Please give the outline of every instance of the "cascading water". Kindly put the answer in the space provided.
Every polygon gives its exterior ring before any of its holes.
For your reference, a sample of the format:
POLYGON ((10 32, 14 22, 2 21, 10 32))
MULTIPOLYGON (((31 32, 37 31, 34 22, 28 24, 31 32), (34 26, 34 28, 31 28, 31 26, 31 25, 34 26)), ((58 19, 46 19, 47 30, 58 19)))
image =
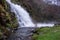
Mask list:
POLYGON ((34 27, 36 25, 34 24, 33 23, 30 17, 29 18, 29 13, 25 11, 27 10, 25 10, 19 5, 13 3, 9 0, 5 0, 10 4, 11 10, 11 11, 15 13, 17 17, 19 24, 21 27, 34 27))
POLYGON ((28 12, 25 10, 19 5, 12 3, 11 0, 5 0, 10 4, 11 10, 11 12, 14 12, 17 18, 19 25, 19 27, 36 27, 34 26, 38 27, 42 27, 43 25, 43 27, 48 26, 54 26, 54 24, 44 24, 46 23, 43 24, 39 23, 35 25, 32 21, 30 17, 28 12))

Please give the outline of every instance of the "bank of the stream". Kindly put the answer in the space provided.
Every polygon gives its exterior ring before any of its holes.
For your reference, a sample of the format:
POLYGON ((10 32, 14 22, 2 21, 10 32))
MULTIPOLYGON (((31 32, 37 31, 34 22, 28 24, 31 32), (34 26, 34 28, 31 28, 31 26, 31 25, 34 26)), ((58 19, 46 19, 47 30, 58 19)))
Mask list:
POLYGON ((39 28, 35 30, 33 35, 32 38, 34 40, 60 40, 60 24, 59 26, 49 27, 45 27, 39 28))

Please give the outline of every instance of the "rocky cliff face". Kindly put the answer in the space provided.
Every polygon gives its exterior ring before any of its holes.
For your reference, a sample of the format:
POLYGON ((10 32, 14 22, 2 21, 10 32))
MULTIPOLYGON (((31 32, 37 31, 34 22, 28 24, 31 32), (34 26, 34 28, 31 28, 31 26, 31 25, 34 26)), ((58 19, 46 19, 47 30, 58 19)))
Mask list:
POLYGON ((18 23, 17 22, 15 15, 9 11, 9 8, 5 0, 0 0, 0 40, 6 40, 4 39, 8 37, 6 36, 9 36, 13 29, 16 28, 18 23))
POLYGON ((13 2, 21 5, 29 12, 30 12, 31 17, 35 20, 35 21, 40 22, 38 21, 43 22, 56 21, 60 22, 60 15, 59 17, 60 13, 60 10, 59 12, 60 8, 60 7, 55 5, 50 5, 45 3, 41 0, 14 0, 13 2))

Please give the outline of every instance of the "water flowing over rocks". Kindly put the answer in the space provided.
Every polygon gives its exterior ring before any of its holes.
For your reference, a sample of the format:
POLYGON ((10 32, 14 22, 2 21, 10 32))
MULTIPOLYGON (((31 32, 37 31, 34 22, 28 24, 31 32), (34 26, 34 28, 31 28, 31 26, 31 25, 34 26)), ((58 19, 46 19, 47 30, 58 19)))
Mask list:
POLYGON ((24 28, 20 28, 13 33, 12 34, 9 38, 8 40, 32 40, 31 37, 33 33, 33 31, 36 29, 33 27, 22 27, 24 28))
POLYGON ((14 12, 17 18, 19 25, 19 27, 34 27, 35 25, 32 21, 31 17, 30 17, 28 12, 22 7, 20 6, 22 5, 18 5, 11 2, 11 0, 6 0, 9 5, 10 3, 11 11, 12 12, 14 12))
POLYGON ((32 34, 34 33, 32 32, 35 29, 35 27, 45 27, 48 26, 49 28, 50 26, 53 27, 54 26, 54 23, 53 24, 44 24, 42 23, 42 24, 39 24, 39 26, 37 25, 37 23, 35 25, 34 22, 32 20, 29 14, 23 7, 21 7, 21 5, 15 4, 11 2, 11 0, 6 0, 8 4, 10 4, 10 7, 11 7, 11 12, 14 12, 17 18, 17 20, 19 24, 19 26, 16 32, 15 33, 12 33, 12 35, 9 38, 8 40, 33 40, 31 39, 32 34), (42 24, 43 24, 43 25, 42 24))
MULTIPOLYGON (((10 35, 10 37, 8 38, 8 40, 32 40, 31 37, 32 36, 33 32, 35 30, 35 27, 38 27, 41 28, 41 27, 45 27, 48 26, 48 27, 53 27, 54 26, 54 24, 57 21, 58 21, 56 24, 58 24, 58 22, 59 22, 60 25, 60 11, 59 10, 60 10, 60 6, 59 6, 60 5, 60 1, 57 1, 57 0, 55 1, 55 0, 52 1, 52 0, 50 0, 51 1, 51 3, 45 3, 48 2, 49 2, 44 0, 45 2, 42 1, 42 0, 26 0, 26 1, 25 0, 22 1, 22 0, 15 0, 15 1, 17 1, 18 3, 17 4, 14 4, 13 2, 11 2, 12 0, 0 0, 0 38, 2 40, 1 38, 4 38, 4 40, 5 40, 5 37, 7 39, 7 36, 9 36, 10 35), (41 23, 35 23, 33 22, 35 20, 35 21, 41 22, 41 23), (14 29, 17 28, 17 30, 14 32, 14 29), (7 6, 6 4, 6 1, 7 1, 7 4, 10 4, 7 6), (50 21, 54 21, 54 22, 50 23, 50 21), (9 9, 11 8, 11 13, 9 9), (19 22, 19 27, 17 28, 19 22), (32 21, 32 18, 35 19, 32 21), (10 6, 10 8, 7 7, 10 6), (11 34, 12 31, 13 33, 11 34), (19 3, 18 1, 20 1, 19 3), (23 8, 22 6, 24 6, 23 8), (14 15, 13 13, 15 13, 14 15), (16 20, 16 18, 18 19, 16 20), (27 13, 30 12, 30 13, 27 13), (57 3, 57 2, 59 2, 57 3), (20 5, 20 4, 22 4, 20 5), (21 5, 23 5, 21 6, 21 5), (27 9, 25 10, 25 9, 27 9), (28 10, 26 11, 26 10, 28 10), (15 16, 17 16, 15 17, 15 16), (48 20, 50 20, 48 21, 48 20), (17 22, 18 21, 18 23, 17 22), (42 23, 42 22, 44 22, 42 23), (19 4, 19 5, 18 4, 19 4), (53 4, 53 5, 52 4, 53 4), (28 11, 28 12, 27 11, 28 11), (31 17, 30 16, 31 16, 31 17), (48 23, 49 22, 49 23, 48 23), (11 34, 11 35, 10 34, 11 34)), ((13 1, 14 1, 14 0, 13 1)))

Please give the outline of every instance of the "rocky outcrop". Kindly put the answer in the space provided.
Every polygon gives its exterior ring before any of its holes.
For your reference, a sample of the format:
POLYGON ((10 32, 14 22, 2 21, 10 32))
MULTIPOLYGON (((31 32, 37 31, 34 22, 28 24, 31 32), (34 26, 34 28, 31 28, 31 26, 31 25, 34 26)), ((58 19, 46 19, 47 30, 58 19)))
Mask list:
POLYGON ((30 12, 31 17, 36 21, 40 22, 38 21, 43 22, 55 21, 60 22, 60 15, 59 17, 60 13, 60 10, 59 12, 60 8, 60 7, 55 5, 50 5, 45 3, 41 0, 14 0, 13 2, 21 5, 29 12, 30 12))
POLYGON ((6 0, 0 0, 0 40, 4 40, 12 33, 12 29, 13 31, 16 27, 17 29, 18 24, 16 18, 14 14, 10 12, 8 8, 9 8, 6 3, 6 0))

